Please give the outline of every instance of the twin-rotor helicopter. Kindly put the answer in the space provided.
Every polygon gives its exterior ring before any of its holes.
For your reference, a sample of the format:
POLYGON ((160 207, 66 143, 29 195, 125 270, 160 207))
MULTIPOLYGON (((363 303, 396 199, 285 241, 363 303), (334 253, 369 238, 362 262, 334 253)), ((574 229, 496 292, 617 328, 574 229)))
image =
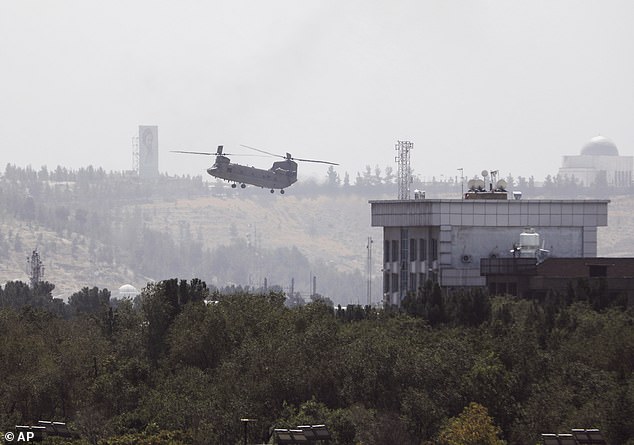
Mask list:
POLYGON ((297 181, 297 162, 309 162, 336 165, 340 164, 327 161, 297 158, 292 157, 288 152, 285 156, 268 152, 257 148, 241 145, 245 148, 256 151, 268 156, 281 158, 284 160, 274 162, 271 168, 267 170, 231 162, 227 156, 245 156, 245 154, 232 154, 223 152, 223 146, 219 145, 215 153, 175 150, 171 152, 179 153, 216 156, 214 164, 206 170, 209 175, 231 182, 231 187, 236 188, 239 183, 241 188, 245 188, 247 184, 269 189, 272 194, 278 188, 281 194, 285 193, 285 189, 297 181))

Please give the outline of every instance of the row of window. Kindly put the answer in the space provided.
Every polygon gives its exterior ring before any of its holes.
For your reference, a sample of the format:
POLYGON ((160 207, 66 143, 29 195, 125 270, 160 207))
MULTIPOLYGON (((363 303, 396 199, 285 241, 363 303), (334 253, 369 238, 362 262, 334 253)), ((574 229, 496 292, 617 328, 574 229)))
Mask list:
MULTIPOLYGON (((417 239, 412 237, 409 241, 409 260, 413 262, 416 261, 426 261, 428 258, 428 247, 427 240, 424 238, 417 239)), ((402 252, 399 251, 399 240, 384 240, 384 263, 400 261, 399 253, 407 253, 407 240, 402 240, 401 244, 402 252)), ((429 246, 430 259, 433 261, 438 259, 438 243, 436 239, 432 238, 430 241, 429 246)))
POLYGON ((423 273, 409 273, 409 279, 406 286, 405 284, 400 282, 398 273, 392 273, 386 272, 383 277, 384 293, 399 292, 402 287, 406 287, 408 292, 415 292, 419 287, 423 287, 428 279, 432 280, 434 283, 437 279, 437 274, 434 272, 429 272, 429 274, 423 273))

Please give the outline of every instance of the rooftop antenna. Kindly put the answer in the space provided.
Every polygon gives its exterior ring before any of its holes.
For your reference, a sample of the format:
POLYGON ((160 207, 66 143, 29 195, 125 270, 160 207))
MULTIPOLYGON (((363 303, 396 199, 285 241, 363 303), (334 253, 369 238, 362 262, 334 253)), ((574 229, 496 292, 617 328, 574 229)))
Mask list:
POLYGON ((410 165, 410 150, 413 149, 413 143, 408 141, 397 141, 395 148, 397 155, 395 158, 398 166, 397 174, 398 178, 398 200, 410 200, 410 185, 412 181, 410 165))

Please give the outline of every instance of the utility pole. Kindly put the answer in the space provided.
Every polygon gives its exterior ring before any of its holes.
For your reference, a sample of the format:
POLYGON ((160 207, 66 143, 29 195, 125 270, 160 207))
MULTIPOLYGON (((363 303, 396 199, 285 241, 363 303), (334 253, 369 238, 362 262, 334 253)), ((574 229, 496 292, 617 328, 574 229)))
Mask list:
POLYGON ((458 168, 457 170, 461 172, 461 199, 464 199, 464 168, 458 168))
POLYGON ((371 307, 372 283, 372 249, 373 241, 372 237, 368 237, 366 246, 367 250, 367 304, 371 307))
POLYGON ((240 421, 243 422, 244 428, 244 445, 247 445, 247 434, 248 430, 247 430, 249 421, 250 422, 254 422, 257 420, 255 419, 245 418, 241 418, 240 421))

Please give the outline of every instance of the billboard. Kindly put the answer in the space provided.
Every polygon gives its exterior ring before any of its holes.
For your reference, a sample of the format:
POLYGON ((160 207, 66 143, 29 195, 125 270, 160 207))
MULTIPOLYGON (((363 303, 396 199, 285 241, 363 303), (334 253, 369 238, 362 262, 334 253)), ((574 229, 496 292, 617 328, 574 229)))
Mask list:
POLYGON ((154 178, 158 177, 158 126, 145 126, 139 125, 139 178, 154 178))

